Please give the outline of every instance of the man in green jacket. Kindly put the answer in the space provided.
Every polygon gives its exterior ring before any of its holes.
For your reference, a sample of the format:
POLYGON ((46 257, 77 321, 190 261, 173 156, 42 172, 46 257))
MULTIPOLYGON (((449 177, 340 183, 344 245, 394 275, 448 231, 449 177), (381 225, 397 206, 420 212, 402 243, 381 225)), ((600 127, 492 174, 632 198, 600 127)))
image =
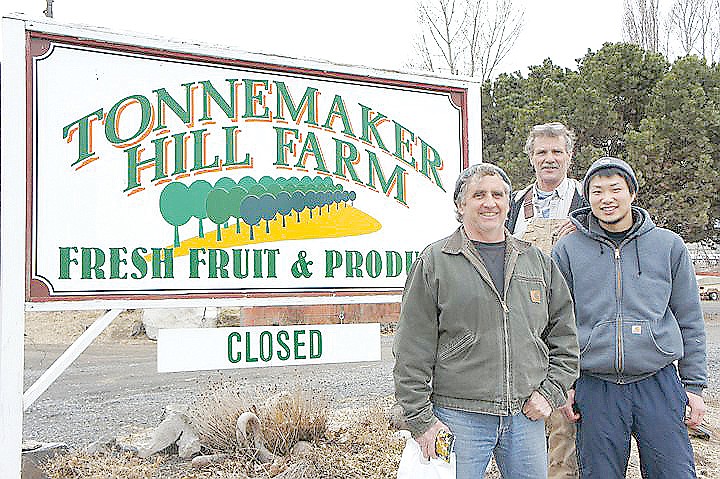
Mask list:
POLYGON ((471 166, 462 172, 456 184, 454 198, 457 219, 462 224, 452 235, 428 246, 415 262, 406 282, 398 327, 393 348, 396 360, 394 374, 396 399, 402 408, 408 425, 426 457, 435 457, 435 439, 439 431, 449 430, 456 435, 457 478, 481 478, 492 454, 504 478, 535 479, 546 477, 547 471, 544 419, 565 400, 566 392, 578 375, 578 348, 572 301, 563 277, 552 261, 535 247, 511 236, 504 226, 509 207, 510 183, 505 172, 493 165, 484 163, 471 166))

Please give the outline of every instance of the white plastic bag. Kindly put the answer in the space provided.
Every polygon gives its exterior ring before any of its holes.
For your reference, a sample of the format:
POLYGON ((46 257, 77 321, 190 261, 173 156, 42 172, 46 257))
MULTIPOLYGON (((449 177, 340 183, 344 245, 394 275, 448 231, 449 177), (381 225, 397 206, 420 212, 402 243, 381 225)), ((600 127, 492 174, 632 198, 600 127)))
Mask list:
POLYGON ((455 479, 456 475, 455 452, 451 453, 451 459, 449 464, 439 459, 432 459, 429 461, 423 457, 419 444, 413 439, 409 437, 404 448, 399 466, 397 479, 455 479))

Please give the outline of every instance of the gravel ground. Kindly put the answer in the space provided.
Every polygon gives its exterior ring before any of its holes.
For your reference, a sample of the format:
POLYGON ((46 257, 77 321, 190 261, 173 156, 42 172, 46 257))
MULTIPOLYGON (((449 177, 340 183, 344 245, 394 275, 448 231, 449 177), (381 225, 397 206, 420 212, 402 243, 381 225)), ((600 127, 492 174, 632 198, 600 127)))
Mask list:
MULTIPOLYGON (((144 337, 133 338, 129 335, 140 313, 131 311, 122 314, 26 412, 24 418, 24 439, 45 442, 64 442, 74 449, 80 449, 92 443, 157 425, 167 404, 188 404, 211 383, 217 381, 232 381, 250 394, 266 395, 275 390, 292 390, 298 387, 315 391, 330 403, 332 428, 365 413, 369 408, 379 406, 386 411, 392 403, 392 335, 382 336, 382 358, 381 362, 278 368, 269 368, 187 373, 156 373, 156 344, 144 337)), ((72 339, 81 333, 100 313, 29 313, 26 321, 25 384, 28 388, 65 349, 72 339)), ((717 433, 720 424, 720 319, 715 313, 707 321, 709 381, 706 397, 709 406, 708 422, 717 433)), ((708 442, 693 439, 700 477, 720 477, 720 444, 716 438, 708 442)), ((628 477, 639 477, 636 456, 631 461, 628 477)), ((499 477, 495 472, 489 478, 499 477)))
MULTIPOLYGON (((156 343, 145 338, 130 339, 133 322, 138 318, 130 313, 117 319, 57 380, 24 414, 24 439, 42 442, 63 442, 74 448, 83 448, 96 440, 132 432, 139 428, 158 425, 166 406, 170 404, 188 404, 214 381, 231 381, 250 394, 264 397, 273 391, 303 389, 315 391, 328 402, 338 421, 354 410, 392 404, 392 336, 382 335, 382 360, 378 362, 246 369, 183 373, 157 373, 156 368, 156 343)), ((35 313, 26 320, 25 377, 26 389, 44 372, 67 347, 65 343, 92 322, 93 314, 81 314, 58 325, 58 315, 67 313, 35 313), (61 344, 40 344, 35 341, 39 338, 56 338, 61 344), (69 329, 70 334, 62 334, 59 329, 69 329)))

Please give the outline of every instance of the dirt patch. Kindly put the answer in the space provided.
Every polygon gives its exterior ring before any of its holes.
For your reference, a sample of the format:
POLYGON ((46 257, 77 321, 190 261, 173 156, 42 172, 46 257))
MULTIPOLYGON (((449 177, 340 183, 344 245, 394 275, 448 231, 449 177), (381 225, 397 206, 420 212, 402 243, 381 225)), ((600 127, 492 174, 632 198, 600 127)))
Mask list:
MULTIPOLYGON (((91 310, 87 311, 27 312, 25 323, 25 341, 35 344, 71 344, 97 320, 103 316, 106 310, 91 310)), ((138 309, 124 310, 95 340, 96 343, 134 343, 148 341, 147 337, 141 332, 142 318, 142 310, 138 309)))

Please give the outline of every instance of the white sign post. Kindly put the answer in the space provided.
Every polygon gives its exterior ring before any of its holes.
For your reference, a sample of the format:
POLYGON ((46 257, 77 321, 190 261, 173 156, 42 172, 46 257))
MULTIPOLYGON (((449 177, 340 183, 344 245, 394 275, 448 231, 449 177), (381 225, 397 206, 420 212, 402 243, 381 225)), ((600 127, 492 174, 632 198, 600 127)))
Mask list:
MULTIPOLYGON (((481 161, 480 83, 475 80, 393 72, 241 52, 218 47, 117 33, 98 28, 63 25, 52 21, 15 17, 3 19, 0 307, 0 478, 18 477, 22 425, 23 311, 202 306, 371 303, 398 302, 407 273, 423 247, 456 227, 452 197, 455 179, 464 167, 481 161)), ((204 356, 183 362, 178 354, 163 355, 182 341, 211 341, 213 350, 223 350, 213 335, 231 335, 232 350, 249 339, 259 355, 256 366, 282 364, 286 346, 300 363, 369 360, 380 346, 374 328, 360 356, 332 356, 346 341, 350 326, 228 332, 164 332, 158 350, 162 369, 239 367, 225 337, 224 360, 201 364, 204 356)), ((48 376, 50 382, 83 348, 80 344, 48 376)), ((28 399, 34 399, 48 386, 45 382, 30 389, 28 399)))

